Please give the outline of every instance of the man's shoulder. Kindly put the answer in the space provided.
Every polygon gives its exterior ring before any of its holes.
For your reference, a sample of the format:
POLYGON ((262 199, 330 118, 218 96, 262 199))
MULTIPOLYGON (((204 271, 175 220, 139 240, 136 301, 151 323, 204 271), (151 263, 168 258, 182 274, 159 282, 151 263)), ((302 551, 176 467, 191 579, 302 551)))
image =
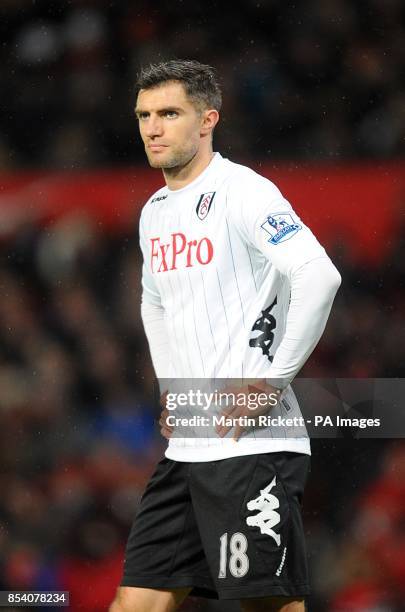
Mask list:
POLYGON ((273 197, 281 197, 281 194, 277 186, 269 179, 250 167, 245 165, 226 160, 229 168, 228 181, 228 188, 235 191, 238 194, 242 196, 251 195, 258 192, 263 192, 273 197))
POLYGON ((168 197, 168 190, 166 185, 165 185, 152 194, 147 201, 144 206, 145 207, 149 206, 156 203, 163 201, 168 197))
POLYGON ((153 207, 166 200, 168 196, 168 191, 167 186, 163 186, 152 194, 143 206, 142 208, 141 215, 147 214, 153 207))

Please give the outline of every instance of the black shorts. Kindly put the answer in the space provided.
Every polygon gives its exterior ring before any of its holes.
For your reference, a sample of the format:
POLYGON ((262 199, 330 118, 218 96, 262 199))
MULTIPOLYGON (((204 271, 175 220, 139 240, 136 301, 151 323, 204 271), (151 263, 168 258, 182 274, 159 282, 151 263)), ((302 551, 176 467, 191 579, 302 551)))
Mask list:
POLYGON ((209 462, 187 463, 164 459, 160 462, 145 491, 128 540, 125 558, 122 586, 170 589, 192 586, 191 595, 223 599, 239 599, 274 596, 303 596, 309 593, 306 553, 301 514, 301 502, 310 461, 307 455, 288 452, 279 452, 244 456, 209 462))

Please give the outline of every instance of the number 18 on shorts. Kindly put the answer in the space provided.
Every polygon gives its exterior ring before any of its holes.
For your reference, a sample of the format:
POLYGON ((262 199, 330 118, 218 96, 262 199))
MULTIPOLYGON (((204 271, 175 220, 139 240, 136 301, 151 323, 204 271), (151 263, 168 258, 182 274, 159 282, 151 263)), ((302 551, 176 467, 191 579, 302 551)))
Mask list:
POLYGON ((306 596, 309 592, 304 537, 301 516, 301 502, 309 465, 309 455, 289 452, 279 452, 235 457, 218 461, 185 463, 162 459, 146 489, 128 541, 122 586, 141 586, 149 588, 171 588, 192 587, 191 594, 222 599, 236 599, 275 596, 306 596))

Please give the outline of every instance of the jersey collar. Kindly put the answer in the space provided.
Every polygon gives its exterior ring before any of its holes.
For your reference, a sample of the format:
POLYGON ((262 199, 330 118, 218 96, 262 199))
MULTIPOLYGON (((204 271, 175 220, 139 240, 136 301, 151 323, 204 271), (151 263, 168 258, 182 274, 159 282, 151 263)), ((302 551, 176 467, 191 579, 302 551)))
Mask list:
POLYGON ((193 181, 182 188, 174 190, 170 190, 167 186, 167 191, 171 196, 173 195, 182 194, 187 191, 195 188, 199 184, 205 180, 220 164, 223 158, 219 152, 215 152, 209 164, 193 181))

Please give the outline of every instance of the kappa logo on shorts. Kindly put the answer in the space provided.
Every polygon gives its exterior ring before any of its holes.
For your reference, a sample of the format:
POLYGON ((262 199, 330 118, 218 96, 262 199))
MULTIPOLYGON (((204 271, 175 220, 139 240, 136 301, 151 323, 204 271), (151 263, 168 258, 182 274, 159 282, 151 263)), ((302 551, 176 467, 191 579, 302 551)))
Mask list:
POLYGON ((270 235, 268 242, 276 245, 289 239, 302 229, 302 225, 294 221, 292 214, 288 213, 275 213, 275 214, 268 216, 266 221, 260 227, 270 235))
POLYGON ((273 538, 278 547, 280 546, 281 540, 281 536, 272 529, 280 523, 280 514, 276 511, 280 505, 278 498, 270 492, 276 484, 276 477, 275 475, 272 481, 265 489, 260 491, 260 495, 247 503, 247 509, 251 511, 258 510, 260 511, 253 516, 247 517, 246 522, 248 526, 259 527, 262 534, 268 535, 273 538))
POLYGON ((196 210, 197 215, 200 220, 204 220, 207 216, 209 212, 216 193, 217 192, 209 192, 203 193, 200 197, 197 205, 196 210))

